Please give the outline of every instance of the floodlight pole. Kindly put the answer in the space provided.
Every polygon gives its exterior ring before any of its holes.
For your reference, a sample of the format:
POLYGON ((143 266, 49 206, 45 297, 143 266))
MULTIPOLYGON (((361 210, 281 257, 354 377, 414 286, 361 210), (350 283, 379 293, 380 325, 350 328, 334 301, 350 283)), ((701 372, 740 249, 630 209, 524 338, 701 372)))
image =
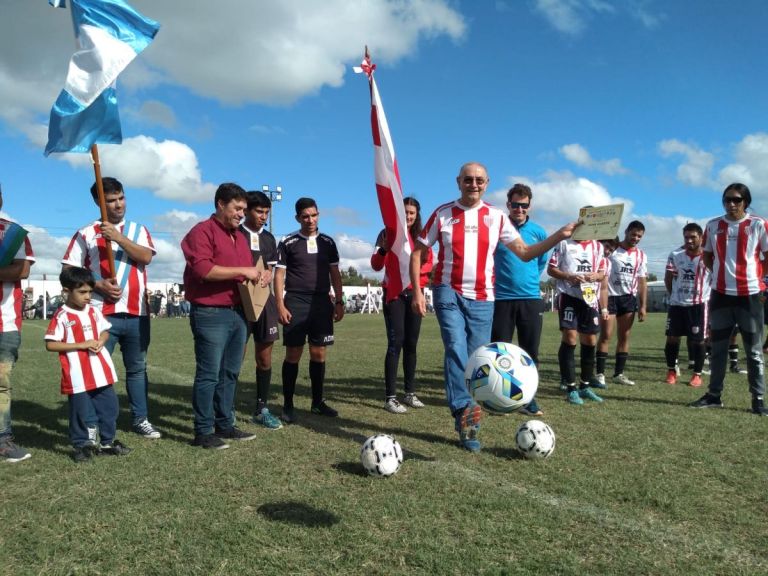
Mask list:
MULTIPOLYGON (((263 185, 262 188, 263 193, 267 195, 272 203, 273 204, 282 200, 282 186, 276 186, 274 190, 270 189, 269 185, 263 185)), ((270 208, 269 217, 268 228, 270 233, 272 233, 272 218, 273 208, 274 207, 270 208)))

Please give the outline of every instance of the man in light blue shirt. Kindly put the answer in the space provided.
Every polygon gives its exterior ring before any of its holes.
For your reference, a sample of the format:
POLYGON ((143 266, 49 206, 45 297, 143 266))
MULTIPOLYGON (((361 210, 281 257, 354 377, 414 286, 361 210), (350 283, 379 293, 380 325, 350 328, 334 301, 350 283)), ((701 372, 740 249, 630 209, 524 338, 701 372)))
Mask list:
MULTIPOLYGON (((547 264, 548 252, 528 262, 524 262, 511 251, 500 245, 495 252, 495 292, 496 296, 492 329, 492 341, 512 342, 516 328, 518 335, 518 345, 529 354, 538 367, 539 363, 538 354, 543 322, 544 303, 541 297, 540 284, 540 277, 547 264)), ((532 192, 529 186, 517 182, 507 193, 509 217, 527 245, 534 244, 546 238, 547 234, 543 228, 530 220, 528 214, 531 206, 532 192)), ((521 409, 522 413, 534 416, 544 415, 534 398, 529 404, 521 409)))

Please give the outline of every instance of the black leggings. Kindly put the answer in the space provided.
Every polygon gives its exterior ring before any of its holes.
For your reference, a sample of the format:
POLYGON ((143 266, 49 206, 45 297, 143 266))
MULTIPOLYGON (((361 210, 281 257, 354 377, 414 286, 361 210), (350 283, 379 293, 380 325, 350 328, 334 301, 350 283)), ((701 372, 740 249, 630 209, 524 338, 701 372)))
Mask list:
POLYGON ((383 309, 388 343, 385 358, 385 393, 387 398, 396 397, 396 384, 399 360, 401 351, 403 351, 404 386, 406 394, 413 393, 415 389, 415 374, 417 359, 417 347, 421 324, 421 316, 413 312, 411 306, 413 292, 409 289, 402 292, 397 298, 386 304, 386 290, 383 295, 385 302, 383 309))

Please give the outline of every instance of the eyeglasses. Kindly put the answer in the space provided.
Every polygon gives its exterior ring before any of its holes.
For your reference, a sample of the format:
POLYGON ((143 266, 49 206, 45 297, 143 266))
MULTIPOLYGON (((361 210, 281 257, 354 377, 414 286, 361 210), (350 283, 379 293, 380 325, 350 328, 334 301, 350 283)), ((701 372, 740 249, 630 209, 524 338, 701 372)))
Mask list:
POLYGON ((527 203, 523 202, 508 202, 507 204, 510 209, 521 209, 526 210, 530 207, 530 202, 527 203))
POLYGON ((739 204, 743 202, 744 198, 742 197, 726 197, 723 199, 723 203, 726 204, 732 203, 733 204, 739 204))
POLYGON ((463 177, 462 182, 464 184, 472 184, 474 181, 477 185, 481 186, 485 184, 486 184, 487 180, 485 178, 481 177, 463 177))

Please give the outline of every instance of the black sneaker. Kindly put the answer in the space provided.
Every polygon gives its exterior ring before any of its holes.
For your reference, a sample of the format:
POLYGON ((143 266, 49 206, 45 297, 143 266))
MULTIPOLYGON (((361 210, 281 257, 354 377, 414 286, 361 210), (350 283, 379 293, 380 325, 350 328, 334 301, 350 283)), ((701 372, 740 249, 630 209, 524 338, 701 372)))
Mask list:
POLYGON ((232 440, 245 441, 254 439, 258 436, 254 433, 249 433, 242 430, 234 426, 232 428, 226 431, 216 431, 215 436, 223 440, 232 440))
POLYGON ((124 456, 132 452, 132 449, 126 446, 120 442, 115 440, 110 444, 104 444, 100 445, 99 450, 99 455, 103 455, 124 456))
POLYGON ((199 446, 205 449, 215 449, 220 450, 229 448, 229 445, 216 435, 212 434, 202 434, 200 435, 196 435, 193 441, 193 446, 199 446))
POLYGON ((288 408, 284 406, 282 410, 281 419, 287 424, 292 424, 296 422, 297 418, 295 413, 295 409, 292 407, 288 408))
POLYGON ((90 461, 93 457, 94 452, 94 448, 90 446, 86 445, 85 446, 75 447, 72 454, 72 458, 75 463, 80 463, 90 461))
POLYGON ((723 408, 723 404, 720 397, 711 395, 712 394, 707 393, 699 399, 687 405, 690 407, 697 408, 723 408))
POLYGON ((338 417, 338 412, 334 409, 327 405, 324 400, 317 404, 312 406, 310 411, 314 414, 331 417, 338 417))
POLYGON ((763 397, 759 396, 755 396, 752 400, 752 412, 757 415, 762 416, 768 416, 768 408, 765 407, 763 397))

